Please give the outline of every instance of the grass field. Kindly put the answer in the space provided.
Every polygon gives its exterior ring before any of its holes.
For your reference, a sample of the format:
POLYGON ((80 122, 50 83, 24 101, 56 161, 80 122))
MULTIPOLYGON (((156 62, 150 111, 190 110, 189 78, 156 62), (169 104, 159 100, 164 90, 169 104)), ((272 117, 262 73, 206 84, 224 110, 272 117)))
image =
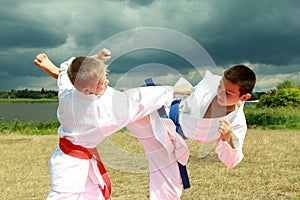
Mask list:
POLYGON ((58 102, 58 99, 56 98, 50 98, 38 99, 22 98, 13 98, 9 99, 5 98, 0 98, 0 103, 7 103, 5 104, 10 103, 49 103, 58 102))
MULTIPOLYGON (((244 145, 244 159, 235 169, 227 169, 217 158, 213 151, 205 158, 200 160, 199 155, 200 144, 195 142, 189 143, 190 147, 190 156, 188 167, 190 174, 191 188, 183 191, 182 200, 223 199, 281 199, 300 200, 300 131, 270 130, 256 130, 250 129, 247 134, 244 145)), ((57 143, 57 135, 26 135, 12 134, 0 136, 0 155, 1 161, 0 166, 0 200, 14 200, 45 199, 50 189, 49 171, 47 162, 57 143)), ((119 170, 109 167, 107 167, 113 183, 113 200, 130 200, 134 199, 139 200, 149 199, 149 177, 148 173, 131 173, 124 170, 119 170)), ((117 147, 121 147, 127 151, 142 153, 141 147, 135 139, 123 133, 119 132, 109 137, 109 140, 117 147)))

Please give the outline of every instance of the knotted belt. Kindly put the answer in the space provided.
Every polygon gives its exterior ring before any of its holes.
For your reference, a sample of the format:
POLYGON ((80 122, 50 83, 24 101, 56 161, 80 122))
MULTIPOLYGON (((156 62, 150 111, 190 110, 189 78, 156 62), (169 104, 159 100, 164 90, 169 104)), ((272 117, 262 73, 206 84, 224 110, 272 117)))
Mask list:
MULTIPOLYGON (((180 102, 179 100, 174 100, 171 105, 170 111, 169 116, 170 114, 170 118, 174 123, 176 127, 176 132, 181 136, 184 138, 186 138, 185 137, 182 130, 178 120, 178 106, 180 102)), ((181 177, 183 185, 183 188, 186 189, 190 188, 190 184, 188 175, 186 165, 182 165, 181 163, 177 162, 178 164, 181 177)), ((164 106, 161 107, 161 108, 157 110, 161 118, 169 118, 165 110, 164 106)), ((150 78, 146 79, 145 80, 146 86, 155 86, 155 85, 152 79, 150 78)))
POLYGON ((99 189, 100 189, 105 199, 107 200, 111 199, 111 197, 112 191, 110 178, 101 160, 98 152, 96 148, 85 148, 79 145, 76 145, 72 143, 72 142, 65 138, 60 138, 59 141, 59 146, 62 151, 66 154, 70 156, 75 157, 81 159, 88 159, 86 160, 92 159, 93 156, 95 156, 97 161, 97 166, 102 177, 105 183, 104 187, 102 188, 99 184, 99 189))

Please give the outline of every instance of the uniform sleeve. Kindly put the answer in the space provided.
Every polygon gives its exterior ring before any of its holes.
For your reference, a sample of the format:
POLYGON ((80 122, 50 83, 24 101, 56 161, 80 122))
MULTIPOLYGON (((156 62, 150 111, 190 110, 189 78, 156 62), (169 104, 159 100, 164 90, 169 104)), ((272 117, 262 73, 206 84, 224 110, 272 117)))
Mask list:
POLYGON ((126 123, 132 122, 142 118, 157 110, 163 106, 169 106, 173 100, 173 87, 163 86, 151 86, 149 87, 143 87, 131 89, 121 92, 115 91, 113 95, 112 103, 113 103, 112 107, 117 118, 122 120, 126 120, 126 123))
POLYGON ((57 82, 58 87, 59 91, 60 92, 65 89, 69 89, 74 87, 73 86, 69 79, 68 75, 67 74, 67 70, 69 66, 70 66, 72 62, 75 58, 76 57, 73 57, 68 60, 60 64, 59 73, 60 71, 59 76, 57 82))
POLYGON ((244 156, 242 150, 242 148, 247 129, 247 126, 243 116, 239 116, 241 117, 236 117, 236 118, 232 123, 232 137, 234 148, 231 147, 226 141, 218 140, 216 149, 216 153, 217 153, 219 158, 228 168, 232 168, 236 166, 240 163, 244 156), (237 122, 240 121, 240 123, 237 122))

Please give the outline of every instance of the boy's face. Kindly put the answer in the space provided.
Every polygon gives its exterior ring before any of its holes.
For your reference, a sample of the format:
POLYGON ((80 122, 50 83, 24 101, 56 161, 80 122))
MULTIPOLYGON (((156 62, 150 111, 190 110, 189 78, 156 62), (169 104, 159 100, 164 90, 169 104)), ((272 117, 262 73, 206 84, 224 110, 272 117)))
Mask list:
POLYGON ((108 85, 109 81, 106 77, 106 73, 98 82, 96 88, 95 94, 98 95, 103 94, 106 89, 108 85))
POLYGON ((249 94, 245 94, 240 96, 240 86, 236 84, 234 84, 225 78, 223 77, 220 82, 217 92, 217 101, 219 105, 224 106, 230 106, 234 105, 240 101, 245 101, 251 97, 251 95, 249 94))

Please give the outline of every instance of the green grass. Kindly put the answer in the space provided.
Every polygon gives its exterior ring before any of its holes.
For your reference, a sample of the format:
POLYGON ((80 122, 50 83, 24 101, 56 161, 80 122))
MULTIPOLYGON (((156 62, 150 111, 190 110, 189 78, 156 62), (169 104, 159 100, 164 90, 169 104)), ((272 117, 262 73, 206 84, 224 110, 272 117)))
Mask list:
POLYGON ((7 103, 5 104, 10 103, 49 103, 58 102, 58 99, 56 98, 52 98, 38 99, 34 99, 20 98, 16 98, 6 99, 2 98, 1 100, 0 98, 0 103, 7 103))
POLYGON ((291 107, 269 108, 257 108, 252 105, 248 105, 250 106, 246 106, 244 110, 247 121, 248 126, 252 128, 273 129, 277 129, 282 130, 286 129, 291 130, 300 130, 300 108, 298 107, 291 107))
POLYGON ((16 134, 27 135, 42 135, 55 134, 57 133, 57 129, 60 125, 57 119, 52 120, 40 121, 30 121, 20 120, 14 119, 16 120, 6 121, 0 121, 0 135, 8 135, 12 133, 16 134))

